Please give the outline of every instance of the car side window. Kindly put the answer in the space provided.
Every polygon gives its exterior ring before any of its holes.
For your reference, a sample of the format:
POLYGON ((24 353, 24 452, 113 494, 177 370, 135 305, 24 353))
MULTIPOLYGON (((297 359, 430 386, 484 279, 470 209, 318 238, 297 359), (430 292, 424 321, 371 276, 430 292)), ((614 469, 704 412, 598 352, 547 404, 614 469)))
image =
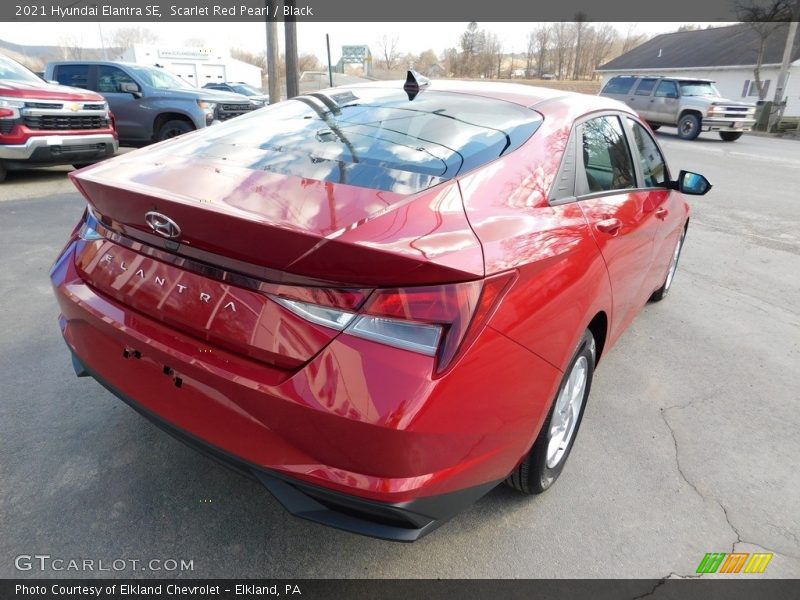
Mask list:
POLYGON ((627 94, 631 89, 636 80, 635 77, 625 76, 616 76, 611 79, 602 90, 602 94, 627 94))
POLYGON ((678 91, 676 83, 673 81, 666 80, 662 80, 656 89, 655 95, 656 97, 677 98, 678 96, 678 91))
POLYGON ((636 180, 631 156, 620 120, 615 116, 603 116, 586 121, 581 128, 583 164, 588 189, 587 193, 609 191, 636 187, 636 180))
POLYGON ((119 86, 122 83, 135 83, 134 79, 120 68, 106 65, 99 65, 97 72, 97 91, 101 93, 115 93, 120 91, 119 86))
POLYGON ((653 78, 643 78, 640 82, 635 92, 635 95, 649 96, 655 86, 657 79, 653 78))
POLYGON ((55 79, 62 85, 87 89, 89 88, 89 69, 88 65, 56 65, 54 72, 55 79))
POLYGON ((640 163, 644 179, 644 187, 664 187, 667 180, 667 167, 664 159, 655 141, 646 129, 636 121, 629 119, 630 125, 633 131, 633 137, 637 146, 640 163))

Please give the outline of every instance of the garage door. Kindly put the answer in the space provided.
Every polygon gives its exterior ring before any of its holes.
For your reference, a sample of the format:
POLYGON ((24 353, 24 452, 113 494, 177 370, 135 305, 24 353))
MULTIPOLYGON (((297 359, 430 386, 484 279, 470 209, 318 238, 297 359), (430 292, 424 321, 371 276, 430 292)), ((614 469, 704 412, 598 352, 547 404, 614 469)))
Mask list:
POLYGON ((204 64, 199 65, 200 73, 200 80, 197 85, 201 87, 209 83, 221 83, 225 82, 225 69, 224 65, 204 64))
POLYGON ((194 63, 172 63, 170 70, 182 79, 193 86, 198 86, 196 68, 194 63))

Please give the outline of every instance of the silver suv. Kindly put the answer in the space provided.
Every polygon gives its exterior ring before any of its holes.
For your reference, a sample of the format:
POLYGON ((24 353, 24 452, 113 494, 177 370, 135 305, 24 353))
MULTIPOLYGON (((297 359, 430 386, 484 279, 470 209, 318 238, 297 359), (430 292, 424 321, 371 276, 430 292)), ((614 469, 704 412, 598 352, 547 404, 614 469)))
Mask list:
POLYGON ((663 125, 677 127, 679 138, 690 140, 697 138, 701 131, 718 131, 723 141, 733 141, 741 137, 742 132, 751 130, 755 122, 756 104, 725 99, 720 95, 712 80, 653 76, 620 75, 610 79, 599 94, 619 100, 633 109, 655 129, 663 125))

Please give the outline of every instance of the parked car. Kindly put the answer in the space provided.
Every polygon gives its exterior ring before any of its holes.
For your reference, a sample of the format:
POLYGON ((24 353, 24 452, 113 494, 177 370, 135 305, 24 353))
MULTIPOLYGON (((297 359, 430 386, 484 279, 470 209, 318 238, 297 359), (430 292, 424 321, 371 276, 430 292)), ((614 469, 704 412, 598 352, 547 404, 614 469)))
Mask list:
POLYGON ((47 64, 45 74, 47 79, 55 80, 62 84, 89 89, 101 94, 108 102, 115 116, 120 139, 123 145, 139 146, 163 140, 244 114, 256 108, 245 96, 212 90, 196 89, 163 68, 121 62, 99 61, 58 61, 47 64))
POLYGON ((0 183, 4 180, 9 169, 72 164, 80 166, 112 156, 116 152, 118 144, 112 116, 104 99, 93 92, 47 83, 26 68, 0 53, 0 183))
POLYGON ((290 512, 311 520, 381 538, 412 542, 504 481, 527 495, 545 491, 556 481, 574 444, 596 367, 648 299, 661 300, 671 288, 690 218, 684 194, 704 194, 711 186, 700 174, 672 175, 656 140, 634 111, 611 99, 519 85, 472 82, 429 82, 412 74, 406 86, 385 81, 337 88, 275 104, 201 133, 128 154, 72 175, 89 206, 51 272, 61 312, 59 322, 78 376, 92 376, 129 405, 173 434, 262 482, 290 512))
POLYGON ((224 83, 208 83, 204 85, 204 89, 211 89, 240 94, 248 97, 250 101, 260 108, 270 103, 269 95, 264 93, 249 85, 243 82, 226 82, 224 83))
POLYGON ((634 110, 655 129, 664 126, 677 126, 679 138, 690 140, 696 139, 701 131, 717 131, 723 141, 734 141, 740 138, 743 132, 751 130, 755 123, 756 104, 722 98, 712 80, 653 76, 620 75, 611 78, 601 91, 601 95, 622 101, 634 110))

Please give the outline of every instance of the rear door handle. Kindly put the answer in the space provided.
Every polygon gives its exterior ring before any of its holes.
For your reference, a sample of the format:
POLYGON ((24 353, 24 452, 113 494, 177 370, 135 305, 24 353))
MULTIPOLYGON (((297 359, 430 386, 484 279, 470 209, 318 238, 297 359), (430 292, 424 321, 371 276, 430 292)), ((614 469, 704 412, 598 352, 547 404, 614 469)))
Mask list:
POLYGON ((597 222, 595 226, 598 231, 605 233, 609 235, 614 236, 618 234, 622 226, 622 222, 616 218, 610 218, 597 222))
POLYGON ((655 213, 656 217, 662 220, 665 220, 669 212, 666 208, 661 207, 657 209, 655 213))

